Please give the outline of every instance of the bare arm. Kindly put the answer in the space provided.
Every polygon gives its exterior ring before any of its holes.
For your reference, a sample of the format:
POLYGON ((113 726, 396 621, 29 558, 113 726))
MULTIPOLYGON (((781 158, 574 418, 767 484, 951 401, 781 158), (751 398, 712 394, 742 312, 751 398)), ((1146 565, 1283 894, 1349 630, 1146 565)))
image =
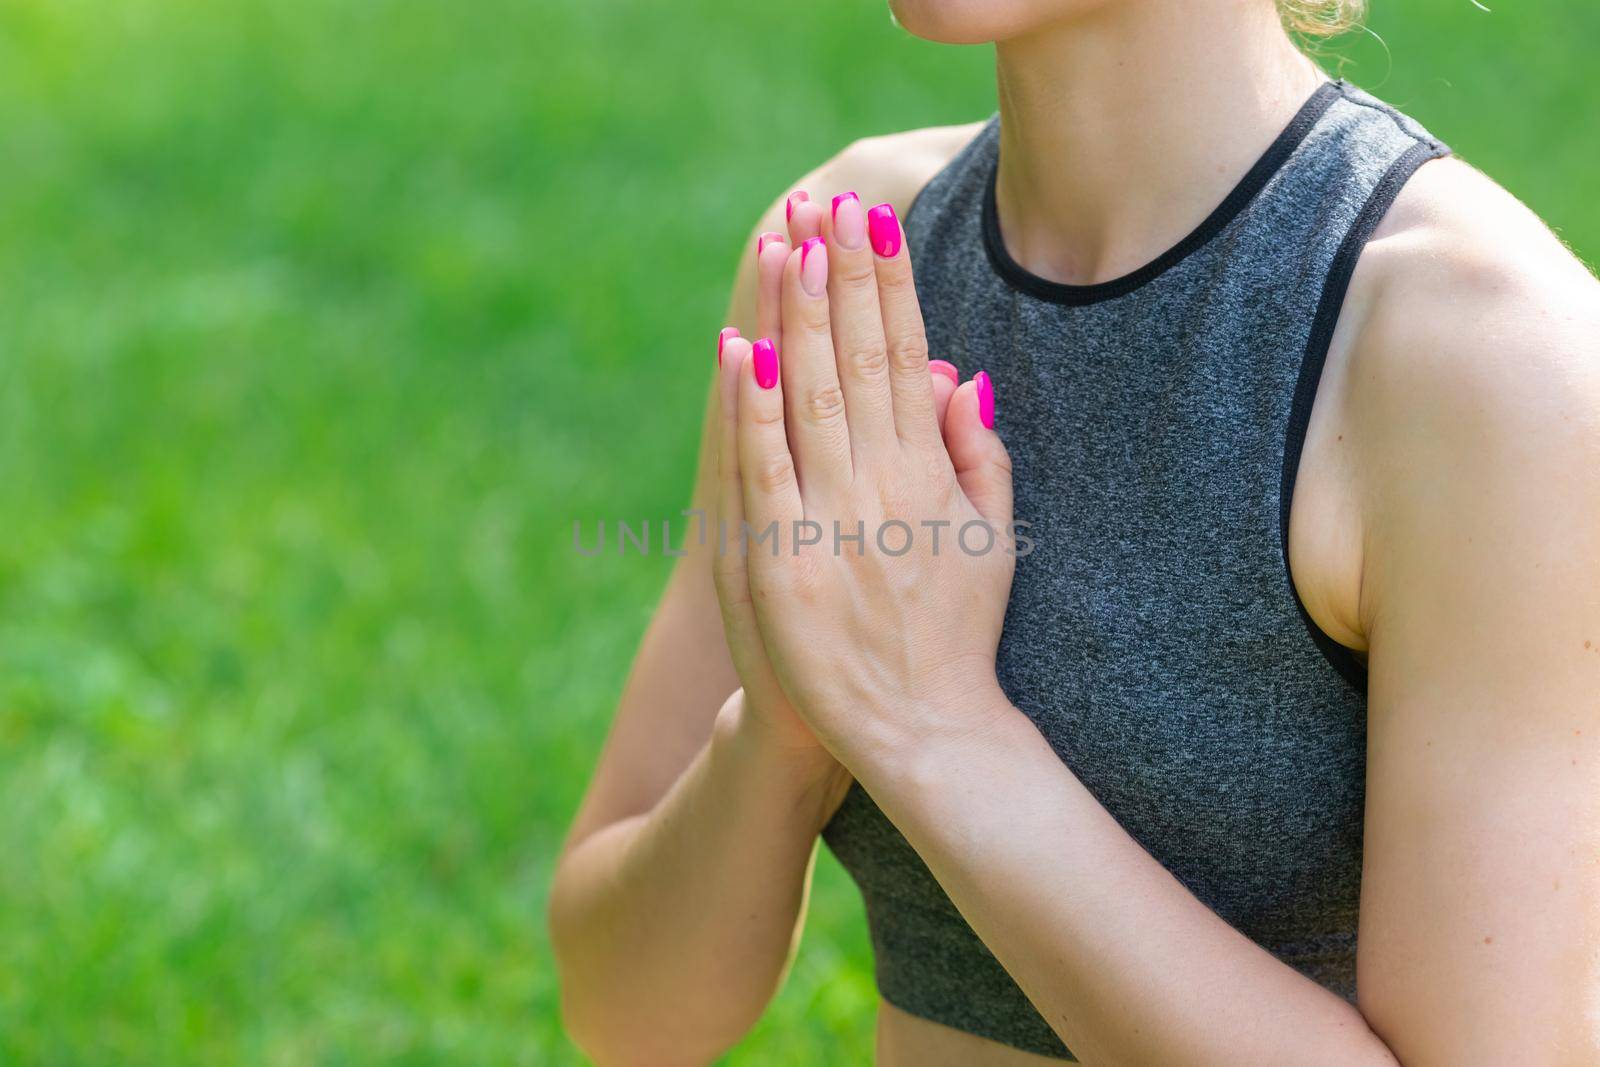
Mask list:
POLYGON ((826 772, 798 762, 750 728, 741 693, 730 699, 712 734, 662 798, 646 812, 620 819, 589 835, 564 858, 552 904, 552 925, 562 971, 564 1007, 569 1031, 599 1063, 692 1064, 709 1062, 751 1027, 778 986, 798 931, 816 837, 837 799, 826 772))
MULTIPOLYGON (((708 1061, 747 1031, 779 985, 796 938, 816 836, 847 782, 830 756, 802 751, 767 729, 738 689, 713 582, 714 546, 693 544, 680 560, 639 653, 604 752, 556 875, 550 915, 569 1032, 601 1063, 695 1064, 708 1061)), ((818 192, 857 188, 864 197, 905 202, 975 130, 961 128, 917 132, 856 145, 800 183, 818 192)), ((758 322, 756 264, 745 252, 728 320, 750 338, 771 325, 758 322)), ((718 467, 714 395, 701 452, 694 506, 715 515, 718 467)), ((786 230, 782 202, 768 211, 756 231, 786 230)), ((806 209, 814 219, 826 210, 826 201, 806 209)), ((714 366, 708 337, 704 366, 714 366)))

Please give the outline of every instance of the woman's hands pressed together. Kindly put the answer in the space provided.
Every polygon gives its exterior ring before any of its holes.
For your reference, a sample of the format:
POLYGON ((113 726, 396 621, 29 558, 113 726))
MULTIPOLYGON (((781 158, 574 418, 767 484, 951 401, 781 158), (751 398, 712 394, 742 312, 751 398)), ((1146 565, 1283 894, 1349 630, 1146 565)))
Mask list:
POLYGON ((790 239, 768 233, 760 239, 760 339, 753 343, 725 333, 719 344, 721 409, 718 590, 730 643, 745 689, 794 738, 812 735, 850 769, 875 755, 905 750, 930 731, 960 734, 982 730, 998 704, 994 660, 1014 568, 1011 473, 1007 454, 994 430, 994 393, 986 373, 954 389, 954 367, 930 361, 907 248, 893 207, 866 209, 852 193, 835 198, 829 215, 798 193, 789 203, 790 239))

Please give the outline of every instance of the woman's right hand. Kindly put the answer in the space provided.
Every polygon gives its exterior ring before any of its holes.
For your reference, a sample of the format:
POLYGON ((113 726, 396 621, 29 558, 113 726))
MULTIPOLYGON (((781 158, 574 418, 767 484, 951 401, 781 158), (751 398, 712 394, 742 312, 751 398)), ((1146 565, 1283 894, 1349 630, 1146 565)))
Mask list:
MULTIPOLYGON (((739 369, 751 352, 751 342, 729 327, 719 335, 717 348, 720 416, 717 536, 714 573, 728 647, 744 689, 723 708, 723 727, 742 733, 752 733, 823 779, 832 799, 829 811, 841 800, 850 777, 796 713, 778 683, 757 628, 742 540, 744 519, 736 437, 739 369)), ((853 192, 835 197, 828 212, 802 192, 796 192, 786 200, 787 234, 768 232, 757 238, 757 336, 781 345, 781 292, 784 267, 792 249, 815 237, 830 238, 837 227, 853 227, 865 241, 866 210, 853 192)), ((957 383, 957 371, 948 362, 931 361, 935 404, 941 425, 957 383)))

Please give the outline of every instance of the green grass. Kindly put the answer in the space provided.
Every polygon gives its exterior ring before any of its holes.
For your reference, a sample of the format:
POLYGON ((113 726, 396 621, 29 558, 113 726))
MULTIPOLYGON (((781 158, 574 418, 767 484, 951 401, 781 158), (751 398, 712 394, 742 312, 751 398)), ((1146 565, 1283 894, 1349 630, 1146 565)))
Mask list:
MULTIPOLYGON (((342 0, 9 0, 0 10, 0 1064, 36 1065, 568 1064, 541 917, 551 862, 668 564, 660 558, 577 560, 568 547, 574 518, 672 516, 688 494, 701 398, 733 258, 756 213, 795 176, 861 134, 982 117, 992 106, 987 55, 910 41, 873 0, 812 4, 342 0)), ((1348 74, 1404 105, 1544 213, 1578 250, 1600 250, 1600 212, 1589 189, 1595 103, 1587 43, 1600 38, 1600 15, 1589 0, 1555 0, 1484 14, 1465 0, 1380 1, 1375 25, 1389 46, 1357 41, 1348 74)), ((789 987, 730 1064, 854 1062, 869 1054, 873 992, 858 902, 836 865, 823 861, 807 940, 789 987)))

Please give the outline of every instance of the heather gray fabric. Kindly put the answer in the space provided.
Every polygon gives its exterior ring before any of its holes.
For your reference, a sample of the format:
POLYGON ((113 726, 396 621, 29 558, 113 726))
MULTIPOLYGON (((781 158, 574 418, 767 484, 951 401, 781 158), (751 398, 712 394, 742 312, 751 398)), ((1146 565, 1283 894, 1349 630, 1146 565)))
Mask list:
MULTIPOLYGON (((1191 238, 1129 278, 1091 287, 1059 286, 1027 274, 1003 250, 992 208, 999 126, 991 124, 921 193, 906 222, 932 351, 970 374, 986 368, 996 384, 999 428, 1014 460, 1017 516, 1031 523, 1035 553, 1020 561, 999 654, 999 680, 1068 766, 1136 839, 1204 903, 1283 961, 1345 997, 1353 997, 1364 797, 1365 681, 1361 666, 1308 623, 1289 579, 1284 548, 1289 496, 1323 358, 1358 253, 1398 190, 1418 165, 1447 151, 1413 123, 1347 84, 1325 84, 1226 203, 1191 238)), ((881 995, 905 1011, 1029 1051, 1073 1058, 955 909, 911 847, 858 785, 825 831, 825 839, 865 894, 881 995)))

